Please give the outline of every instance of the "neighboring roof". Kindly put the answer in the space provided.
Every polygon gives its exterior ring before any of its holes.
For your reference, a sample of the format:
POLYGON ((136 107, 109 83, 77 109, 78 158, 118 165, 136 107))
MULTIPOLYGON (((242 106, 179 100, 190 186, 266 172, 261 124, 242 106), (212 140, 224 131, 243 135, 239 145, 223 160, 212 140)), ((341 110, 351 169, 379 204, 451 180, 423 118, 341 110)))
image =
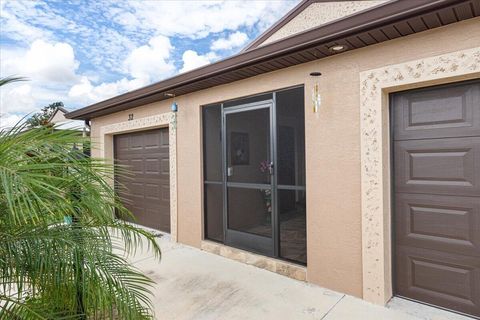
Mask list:
POLYGON ((60 110, 63 114, 64 115, 68 113, 68 110, 62 107, 56 107, 55 111, 50 116, 48 120, 48 122, 51 122, 55 117, 60 110))
POLYGON ((84 126, 84 125, 83 121, 79 120, 75 120, 67 119, 65 116, 66 113, 68 113, 68 110, 62 107, 56 107, 55 111, 52 114, 48 120, 48 124, 49 123, 54 125, 56 129, 68 130, 69 129, 79 130, 83 130, 84 126))
POLYGON ((259 46, 263 43, 268 40, 276 33, 290 22, 293 20, 313 4, 318 3, 326 3, 339 2, 337 3, 346 2, 366 2, 363 0, 303 0, 279 20, 250 43, 240 52, 244 52, 250 50, 259 46))
POLYGON ((338 44, 344 44, 351 50, 434 28, 472 18, 480 15, 480 0, 398 0, 389 2, 306 31, 238 54, 220 61, 109 99, 66 114, 66 118, 79 119, 88 119, 167 99, 166 93, 172 93, 177 96, 228 83, 329 56, 335 53, 330 52, 329 47, 338 44))

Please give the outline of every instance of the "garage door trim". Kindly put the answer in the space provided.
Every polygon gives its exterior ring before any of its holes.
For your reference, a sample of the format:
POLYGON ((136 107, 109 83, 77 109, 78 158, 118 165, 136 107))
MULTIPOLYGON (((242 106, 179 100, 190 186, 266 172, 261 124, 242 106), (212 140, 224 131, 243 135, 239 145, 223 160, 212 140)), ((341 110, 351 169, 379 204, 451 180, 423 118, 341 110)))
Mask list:
POLYGON ((127 119, 129 115, 125 115, 126 121, 113 123, 100 126, 100 133, 98 146, 100 157, 106 159, 114 159, 114 135, 118 134, 168 127, 169 131, 170 151, 169 149, 170 171, 170 215, 171 231, 170 235, 171 241, 176 242, 178 237, 177 222, 178 218, 177 205, 177 166, 176 161, 177 157, 176 146, 176 114, 172 112, 166 112, 129 121, 127 119))
POLYGON ((392 298, 391 241, 390 218, 390 163, 389 153, 390 147, 388 94, 405 90, 480 78, 480 47, 476 47, 443 54, 437 56, 411 60, 396 64, 360 72, 359 81, 360 130, 361 182, 362 265, 363 275, 363 299, 383 306, 392 298))

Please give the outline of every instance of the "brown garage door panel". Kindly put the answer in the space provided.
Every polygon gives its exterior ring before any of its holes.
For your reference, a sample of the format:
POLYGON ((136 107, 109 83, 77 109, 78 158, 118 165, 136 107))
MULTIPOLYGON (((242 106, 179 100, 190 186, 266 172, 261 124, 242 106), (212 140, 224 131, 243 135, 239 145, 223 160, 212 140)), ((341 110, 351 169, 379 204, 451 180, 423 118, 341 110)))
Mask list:
POLYGON ((475 257, 467 257, 467 256, 409 247, 397 246, 397 262, 396 267, 397 285, 396 290, 397 294, 430 303, 439 305, 462 312, 476 315, 480 315, 480 260, 475 257))
POLYGON ((168 128, 138 132, 114 136, 115 162, 126 167, 127 172, 116 172, 116 185, 117 191, 124 204, 134 215, 137 223, 163 231, 170 232, 170 213, 169 154, 168 128))
POLYGON ((412 92, 394 96, 393 104, 395 105, 394 114, 395 120, 395 140, 417 139, 447 137, 473 136, 480 135, 480 83, 477 82, 466 85, 462 84, 455 86, 440 86, 434 89, 417 90, 412 92))
POLYGON ((142 154, 140 149, 137 153, 132 154, 124 152, 117 152, 117 154, 121 155, 121 159, 117 159, 117 164, 128 165, 129 176, 134 173, 137 178, 148 179, 158 179, 163 177, 157 177, 160 175, 166 176, 162 179, 168 179, 169 173, 169 164, 168 149, 165 150, 160 150, 155 153, 146 155, 142 154))
POLYGON ((169 212, 169 206, 146 206, 145 208, 144 215, 139 219, 139 223, 143 225, 154 227, 156 229, 166 232, 170 232, 170 219, 169 215, 163 214, 159 214, 159 212, 169 212))
POLYGON ((406 246, 412 246, 455 253, 460 253, 480 258, 480 198, 474 197, 438 196, 439 195, 398 193, 395 198, 395 232, 397 245, 406 246))
POLYGON ((469 196, 480 196, 480 137, 469 137, 467 138, 432 139, 399 141, 395 142, 395 175, 396 183, 395 187, 397 192, 422 193, 451 194, 469 196))
POLYGON ((393 128, 394 216, 394 278, 395 294, 480 317, 480 80, 447 85, 393 94, 392 100, 393 128))

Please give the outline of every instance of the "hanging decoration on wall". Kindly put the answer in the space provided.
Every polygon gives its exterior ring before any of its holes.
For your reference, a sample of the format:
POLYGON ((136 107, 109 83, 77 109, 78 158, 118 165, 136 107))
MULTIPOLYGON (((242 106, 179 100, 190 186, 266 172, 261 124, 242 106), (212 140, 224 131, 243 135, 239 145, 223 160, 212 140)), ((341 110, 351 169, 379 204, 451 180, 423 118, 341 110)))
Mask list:
POLYGON ((317 114, 321 105, 320 85, 319 81, 322 74, 319 72, 312 72, 310 73, 311 81, 312 94, 313 112, 317 114))
POLYGON ((171 111, 175 113, 178 111, 178 106, 176 102, 173 102, 171 106, 171 111))
POLYGON ((175 100, 175 94, 173 93, 165 93, 165 96, 173 98, 174 100, 171 105, 171 110, 173 114, 173 119, 172 124, 176 130, 177 121, 177 117, 178 105, 175 100))

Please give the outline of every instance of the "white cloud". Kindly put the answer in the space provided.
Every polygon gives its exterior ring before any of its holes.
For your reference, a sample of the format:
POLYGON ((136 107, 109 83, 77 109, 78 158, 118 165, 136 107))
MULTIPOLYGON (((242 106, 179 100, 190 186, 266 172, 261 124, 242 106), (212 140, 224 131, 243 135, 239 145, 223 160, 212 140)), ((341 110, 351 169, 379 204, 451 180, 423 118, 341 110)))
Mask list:
POLYGON ((140 22, 137 18, 133 13, 120 10, 117 8, 115 8, 110 11, 112 12, 115 17, 117 22, 129 28, 129 26, 136 26, 140 24, 140 22))
POLYGON ((27 113, 35 110, 35 100, 32 94, 32 85, 25 83, 17 85, 10 84, 3 86, 0 90, 0 114, 4 114, 12 112, 23 113, 27 113))
POLYGON ((15 74, 39 81, 44 81, 56 83, 65 83, 77 81, 77 76, 75 73, 79 66, 79 62, 75 60, 74 51, 69 44, 60 42, 54 43, 48 43, 42 40, 35 40, 27 51, 23 52, 16 50, 15 52, 6 50, 2 50, 0 71, 3 76, 8 75, 15 74))
POLYGON ((11 115, 0 114, 0 129, 5 129, 13 127, 15 125, 20 122, 23 122, 23 117, 18 115, 13 114, 11 115))
POLYGON ((83 37, 86 40, 76 43, 76 48, 82 52, 85 56, 85 58, 94 68, 98 73, 109 73, 113 72, 122 73, 124 70, 122 63, 125 60, 129 53, 137 47, 141 41, 134 36, 130 38, 120 30, 116 30, 112 28, 104 26, 98 26, 98 29, 88 28, 87 27, 83 37))
POLYGON ((35 1, 2 0, 0 4, 2 31, 8 38, 16 40, 20 42, 29 43, 38 39, 46 39, 53 40, 54 34, 50 29, 65 29, 73 30, 79 27, 72 21, 63 16, 56 13, 52 9, 47 2, 35 1))
POLYGON ((124 61, 122 65, 124 71, 130 78, 125 77, 116 81, 110 82, 104 82, 97 85, 92 83, 93 79, 85 76, 81 78, 80 83, 73 85, 70 89, 68 93, 69 98, 85 105, 95 102, 101 101, 125 92, 130 91, 149 84, 154 81, 158 81, 174 74, 176 69, 172 59, 171 61, 171 54, 174 49, 170 42, 169 38, 164 36, 155 36, 147 44, 133 49, 124 61))
POLYGON ((125 92, 133 90, 148 84, 148 83, 141 79, 136 79, 130 80, 123 78, 114 82, 106 82, 96 86, 86 77, 82 77, 81 82, 71 87, 68 93, 69 98, 73 99, 79 103, 85 105, 94 102, 98 102, 107 99, 125 92))
POLYGON ((212 42, 210 49, 215 51, 222 50, 231 50, 235 48, 239 47, 243 45, 248 41, 248 37, 247 34, 239 31, 236 32, 231 34, 226 38, 221 38, 216 40, 212 42))
POLYGON ((162 36, 158 36, 153 38, 149 41, 148 45, 144 45, 134 49, 125 60, 124 65, 128 73, 135 78, 147 80, 148 82, 158 80, 167 76, 172 75, 175 71, 175 67, 172 60, 170 62, 170 55, 173 49, 173 48, 168 37, 162 36))
POLYGON ((62 101, 67 103, 65 91, 66 93, 68 86, 53 86, 49 87, 35 81, 26 81, 28 82, 23 82, 8 84, 0 88, 0 112, 3 116, 16 115, 23 115, 39 111, 41 107, 57 101, 62 101))
POLYGON ((73 48, 69 44, 60 42, 53 44, 46 43, 42 40, 36 40, 31 46, 25 56, 16 61, 20 66, 18 68, 22 70, 22 74, 30 75, 39 77, 39 80, 44 80, 54 82, 66 82, 75 81, 77 77, 75 73, 79 65, 79 62, 75 60, 73 48))
POLYGON ((182 56, 183 66, 179 71, 180 73, 188 71, 206 65, 210 63, 218 57, 213 53, 208 53, 204 55, 199 55, 196 51, 190 50, 188 50, 184 52, 182 56))
MULTIPOLYGON (((161 36, 157 36, 149 41, 148 45, 139 47, 132 51, 124 62, 124 67, 126 71, 132 78, 125 77, 119 80, 112 82, 105 82, 95 85, 92 78, 83 76, 78 84, 73 85, 68 92, 68 98, 84 105, 105 100, 112 97, 147 85, 154 81, 158 81, 174 74, 175 68, 173 64, 170 60, 170 55, 173 48, 168 38, 161 36)), ((212 52, 200 56, 196 51, 188 50, 182 54, 183 67, 179 71, 184 72, 208 64, 217 58, 216 54, 212 52)))
POLYGON ((76 61, 73 49, 69 44, 61 42, 51 43, 41 40, 35 40, 28 49, 11 49, 1 48, 0 61, 0 77, 5 77, 13 75, 17 76, 26 77, 29 81, 8 84, 0 88, 0 112, 4 118, 10 119, 16 115, 23 115, 37 111, 43 106, 56 101, 64 101, 64 93, 70 86, 78 81, 79 77, 76 73, 80 63, 76 61))
POLYGON ((256 25, 261 31, 278 19, 281 14, 293 6, 297 1, 225 1, 129 1, 121 4, 123 11, 116 8, 111 9, 109 18, 128 29, 152 30, 157 34, 172 36, 178 35, 193 38, 203 38, 212 33, 218 33, 227 30, 236 30, 241 27, 252 27, 256 25), (134 20, 131 15, 135 16, 134 20))
POLYGON ((27 77, 30 81, 22 85, 12 84, 1 89, 0 96, 1 112, 9 115, 13 113, 26 113, 36 111, 39 107, 55 101, 64 101, 67 105, 70 100, 76 105, 84 105, 103 100, 122 93, 136 89, 174 74, 176 70, 174 65, 170 58, 173 47, 167 37, 158 36, 151 39, 148 44, 133 49, 120 67, 129 78, 125 77, 116 81, 108 82, 103 82, 97 85, 91 82, 97 77, 80 76, 76 72, 80 64, 75 59, 73 48, 68 43, 48 43, 42 40, 35 40, 28 50, 3 50, 2 54, 0 74, 6 76, 14 74, 27 77))
POLYGON ((51 32, 48 31, 23 21, 21 17, 26 13, 31 11, 34 6, 34 2, 6 1, 0 1, 0 10, 1 14, 0 19, 2 35, 5 35, 12 39, 19 41, 32 41, 41 38, 45 38, 51 36, 51 32))
POLYGON ((95 100, 96 98, 93 94, 92 90, 93 92, 94 87, 90 81, 85 75, 83 78, 82 76, 80 83, 72 86, 69 91, 68 94, 69 97, 73 98, 82 103, 87 103, 91 101, 89 100, 95 100))

